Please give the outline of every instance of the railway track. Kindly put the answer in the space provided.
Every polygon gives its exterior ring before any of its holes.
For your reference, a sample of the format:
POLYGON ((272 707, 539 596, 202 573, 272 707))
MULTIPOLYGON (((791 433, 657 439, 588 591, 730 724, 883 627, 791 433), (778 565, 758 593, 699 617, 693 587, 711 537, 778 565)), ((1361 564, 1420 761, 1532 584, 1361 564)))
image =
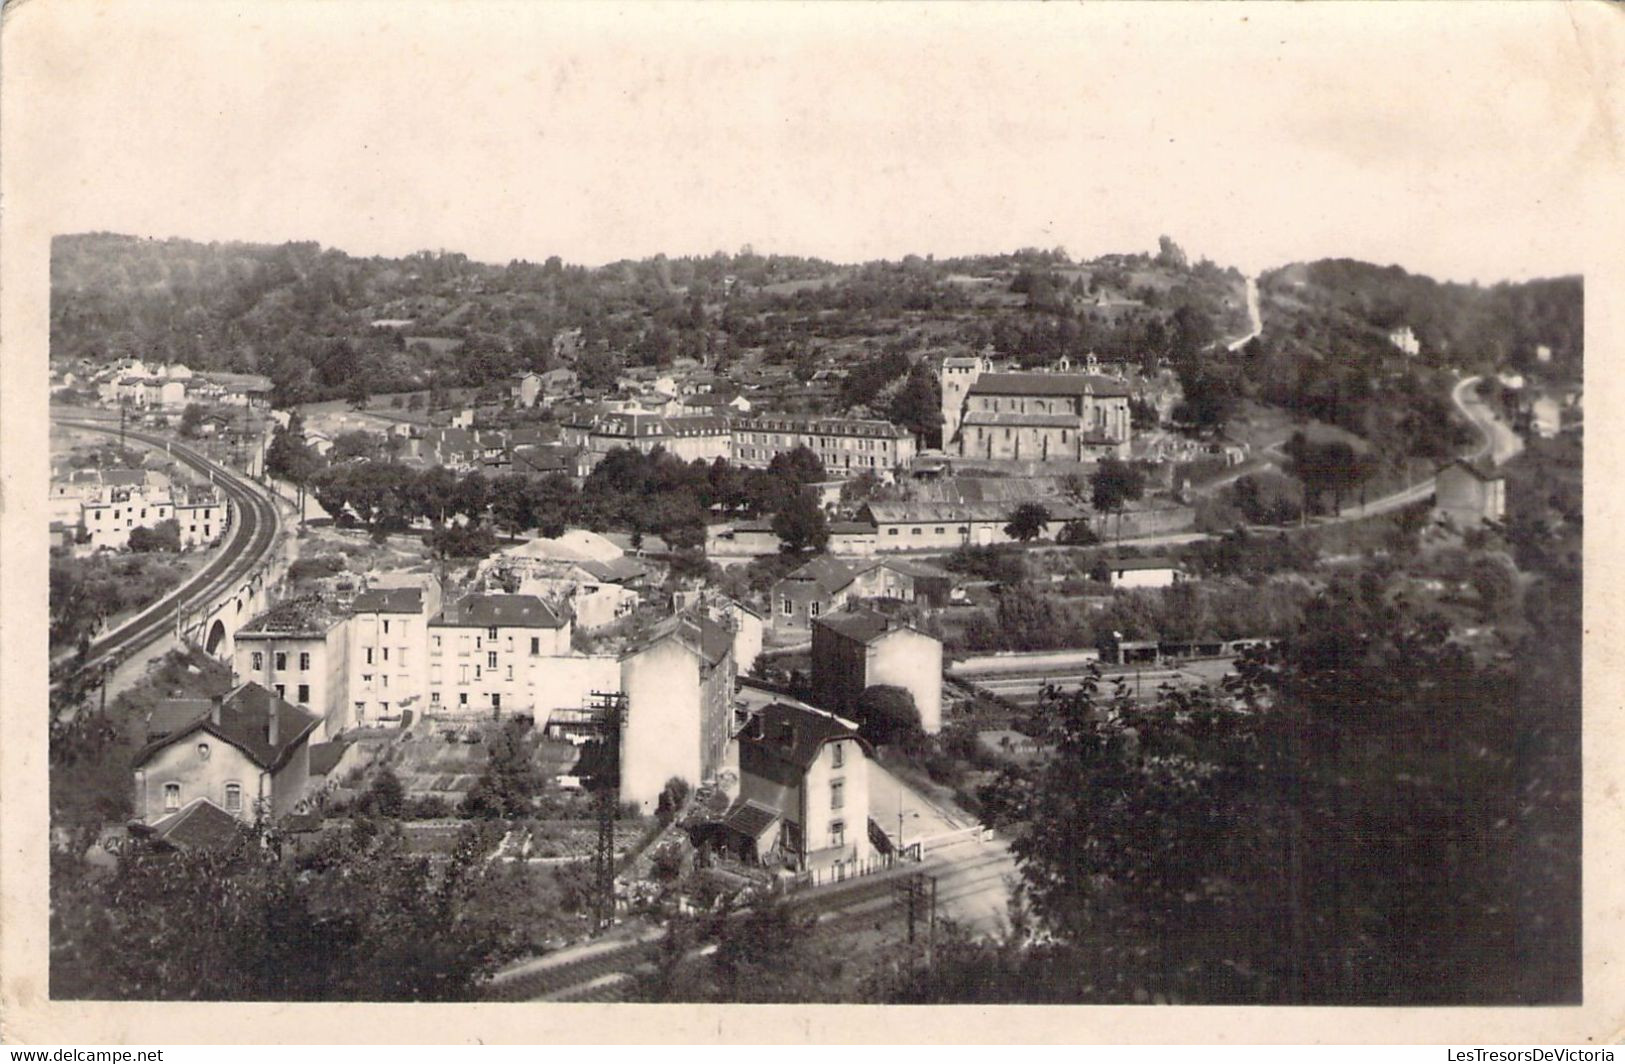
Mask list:
MULTIPOLYGON (((928 860, 920 864, 902 864, 892 871, 861 877, 810 893, 791 896, 790 905, 802 912, 814 914, 820 932, 837 934, 893 914, 895 885, 900 878, 922 872, 937 875, 944 886, 938 893, 939 908, 978 893, 1010 872, 1008 854, 991 848, 966 861, 928 860)), ((577 959, 500 978, 488 986, 485 1000, 514 1002, 606 1002, 626 1000, 637 968, 653 961, 659 947, 659 937, 628 942, 577 959)))
MULTIPOLYGON (((178 612, 205 602, 249 576, 265 561, 274 547, 281 520, 271 497, 249 478, 215 462, 191 447, 146 432, 124 429, 123 436, 157 448, 167 448, 170 455, 197 472, 208 474, 233 506, 232 527, 218 555, 189 580, 89 646, 90 652, 82 662, 74 661, 67 673, 119 664, 174 629, 178 612)), ((79 430, 118 434, 119 427, 78 418, 58 418, 55 424, 79 430)), ((65 677, 53 677, 53 689, 65 677)))

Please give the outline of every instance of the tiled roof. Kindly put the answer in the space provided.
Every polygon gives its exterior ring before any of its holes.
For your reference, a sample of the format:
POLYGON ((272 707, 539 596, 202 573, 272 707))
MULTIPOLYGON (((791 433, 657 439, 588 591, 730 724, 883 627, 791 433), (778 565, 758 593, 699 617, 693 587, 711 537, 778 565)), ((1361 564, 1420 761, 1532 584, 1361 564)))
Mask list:
POLYGON ((312 777, 328 775, 337 765, 352 744, 344 741, 332 741, 327 743, 311 744, 309 752, 309 772, 312 777))
POLYGON ((279 769, 320 723, 320 718, 280 698, 259 684, 250 682, 239 686, 223 698, 219 724, 211 720, 211 701, 198 699, 168 700, 186 705, 169 708, 164 702, 154 709, 153 717, 172 729, 160 737, 153 738, 136 755, 134 762, 138 768, 160 750, 199 730, 207 732, 241 750, 252 761, 267 772, 279 769), (270 742, 268 723, 272 712, 276 712, 278 740, 274 745, 270 742), (173 725, 173 721, 192 709, 198 711, 187 724, 173 725))
POLYGON ((742 747, 748 746, 758 753, 765 753, 777 760, 791 764, 803 773, 812 765, 824 745, 830 741, 853 739, 867 747, 854 726, 838 717, 814 709, 775 702, 763 708, 739 738, 742 747))
POLYGON ((731 429, 727 418, 714 416, 696 415, 672 417, 666 419, 666 426, 668 434, 676 436, 695 436, 727 434, 731 429))
POLYGON ((627 653, 637 654, 668 638, 675 638, 684 646, 699 656, 709 665, 716 665, 732 650, 733 633, 722 624, 691 612, 683 612, 662 620, 627 653))
POLYGON ((723 823, 727 828, 752 839, 759 839, 780 817, 776 811, 750 799, 745 799, 737 802, 729 809, 723 819, 723 823))
MULTIPOLYGON (((1005 521, 1020 502, 917 502, 871 503, 866 506, 876 524, 979 521, 1005 521)), ((1058 499, 1032 500, 1047 509, 1052 521, 1066 521, 1084 515, 1075 504, 1058 499)))
POLYGON ((541 599, 532 595, 486 594, 471 594, 446 608, 430 623, 437 626, 559 628, 565 623, 556 612, 541 599))
POLYGON ((1029 427, 1075 429, 1081 424, 1081 415, 973 411, 965 415, 962 424, 970 426, 1013 427, 1029 427))
POLYGON ((1063 396, 1079 396, 1089 389, 1096 396, 1127 397, 1130 393, 1126 385, 1109 377, 1082 374, 1016 372, 982 373, 969 390, 970 394, 1063 396))
POLYGON ((422 588, 397 587, 372 589, 359 593, 352 602, 352 613, 380 613, 413 614, 421 612, 423 608, 424 593, 422 588))
POLYGON ((912 433, 888 421, 873 419, 841 418, 824 418, 813 416, 774 414, 749 415, 736 419, 735 426, 742 431, 767 431, 798 432, 812 435, 908 438, 912 433))
POLYGON ((264 634, 325 636, 332 626, 345 618, 338 607, 320 596, 307 595, 285 601, 260 614, 243 627, 238 636, 264 634))
POLYGON ((824 595, 834 594, 851 583, 855 575, 852 569, 837 559, 825 556, 812 559, 785 576, 779 583, 790 584, 802 583, 814 585, 824 595))
POLYGON ((650 569, 648 565, 634 558, 624 556, 606 561, 587 560, 577 563, 579 567, 601 581, 615 583, 638 578, 647 574, 650 569))
POLYGON ((152 837, 177 848, 216 851, 227 851, 240 844, 245 839, 245 827, 242 822, 207 799, 200 797, 187 804, 184 808, 150 825, 148 832, 152 837))

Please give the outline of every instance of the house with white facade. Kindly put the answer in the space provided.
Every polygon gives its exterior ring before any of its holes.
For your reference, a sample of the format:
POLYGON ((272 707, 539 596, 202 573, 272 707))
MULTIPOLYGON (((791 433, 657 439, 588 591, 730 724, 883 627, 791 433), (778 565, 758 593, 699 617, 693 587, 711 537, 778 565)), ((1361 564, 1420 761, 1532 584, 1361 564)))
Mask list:
POLYGON ((572 622, 537 596, 518 594, 471 594, 446 607, 428 623, 428 711, 434 714, 473 714, 494 718, 517 713, 536 714, 538 695, 535 676, 544 659, 570 655, 572 622))

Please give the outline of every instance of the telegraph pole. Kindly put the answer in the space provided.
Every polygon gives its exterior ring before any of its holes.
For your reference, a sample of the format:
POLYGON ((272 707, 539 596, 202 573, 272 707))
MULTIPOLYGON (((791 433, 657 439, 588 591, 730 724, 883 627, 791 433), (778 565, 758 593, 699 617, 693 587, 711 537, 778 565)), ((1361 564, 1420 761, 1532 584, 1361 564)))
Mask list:
POLYGON ((614 827, 619 805, 619 780, 620 732, 626 704, 626 694, 618 692, 593 692, 594 707, 600 711, 599 730, 603 737, 602 766, 596 778, 598 834, 594 860, 595 886, 595 930, 602 931, 612 924, 615 910, 614 827))

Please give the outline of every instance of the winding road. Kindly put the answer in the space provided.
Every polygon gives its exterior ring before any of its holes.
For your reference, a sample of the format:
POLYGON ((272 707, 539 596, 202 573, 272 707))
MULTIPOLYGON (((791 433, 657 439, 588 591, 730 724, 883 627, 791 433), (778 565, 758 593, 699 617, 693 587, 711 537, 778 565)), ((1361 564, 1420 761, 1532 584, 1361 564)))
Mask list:
MULTIPOLYGON (((91 644, 89 655, 79 668, 95 669, 119 663, 174 629, 178 610, 192 606, 250 576, 274 546, 280 526, 280 516, 270 495, 263 488, 243 475, 218 464, 192 448, 157 435, 125 429, 125 437, 158 448, 167 448, 170 455, 189 467, 210 477, 232 504, 231 529, 217 556, 179 587, 91 644)), ((119 427, 79 418, 56 418, 53 423, 71 429, 118 434, 119 427)))

